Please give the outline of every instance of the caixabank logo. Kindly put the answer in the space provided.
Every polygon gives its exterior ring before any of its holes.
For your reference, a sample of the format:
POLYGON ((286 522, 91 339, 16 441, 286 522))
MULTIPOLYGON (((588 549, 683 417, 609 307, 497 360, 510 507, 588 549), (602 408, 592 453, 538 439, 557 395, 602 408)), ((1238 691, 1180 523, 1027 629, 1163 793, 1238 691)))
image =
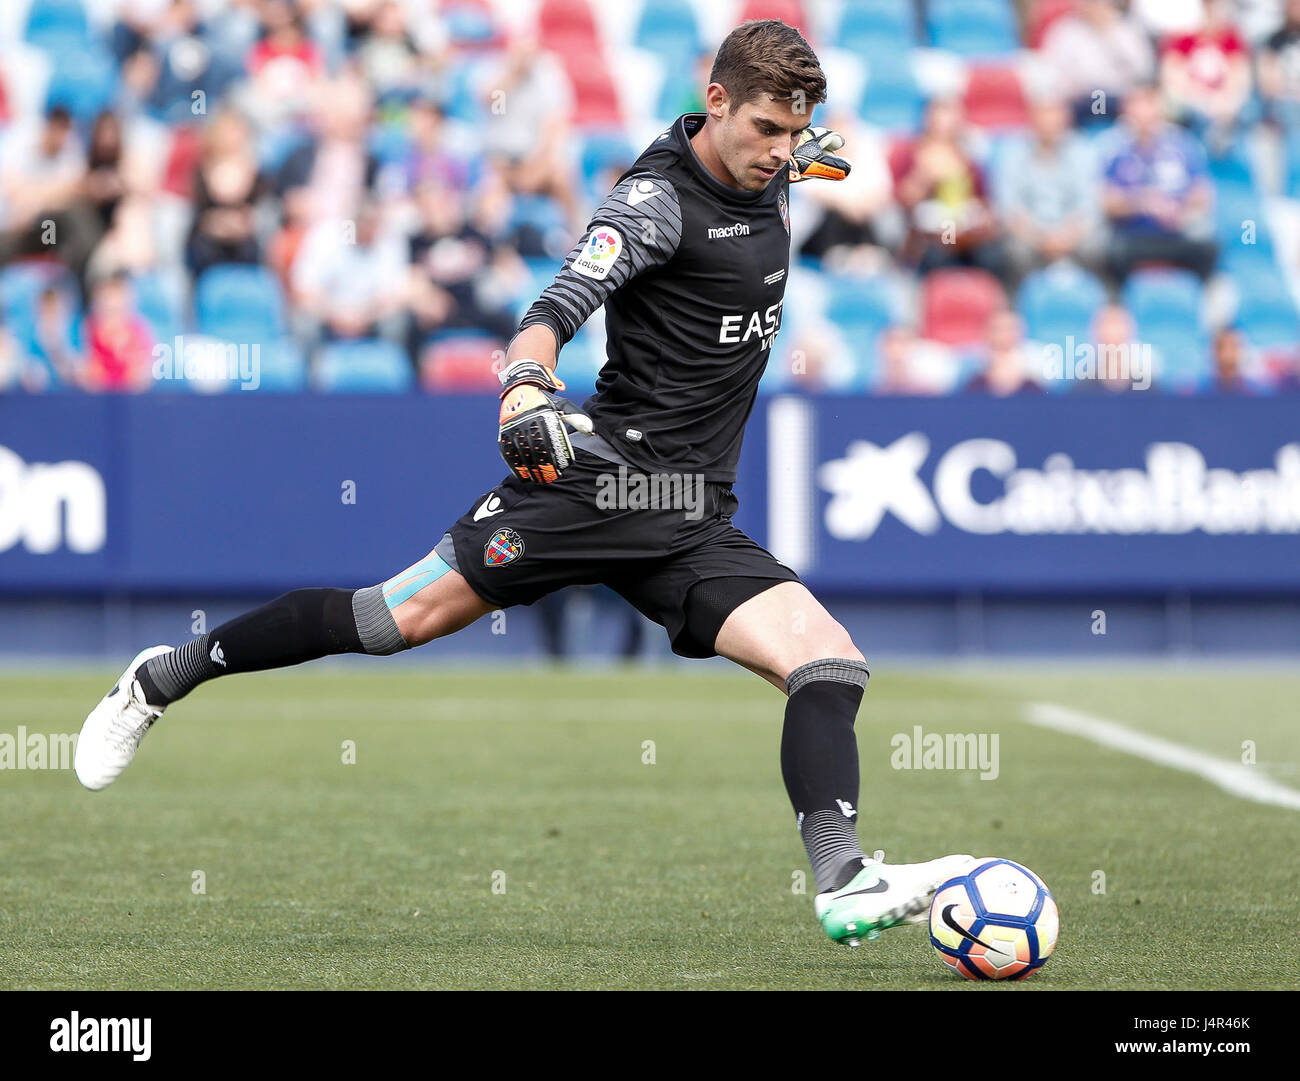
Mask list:
POLYGON ((0 445, 0 553, 13 549, 23 549, 35 555, 47 555, 64 548, 75 553, 94 553, 104 548, 106 536, 106 493, 103 478, 89 463, 68 460, 55 463, 28 462, 10 448, 0 445))
POLYGON ((1142 460, 1124 468, 1086 468, 1062 450, 1048 454, 1040 463, 1021 463, 1015 445, 998 438, 969 438, 956 443, 938 455, 929 485, 921 478, 934 453, 929 435, 915 430, 883 445, 864 440, 850 441, 841 457, 824 462, 817 471, 818 486, 831 494, 824 512, 824 528, 836 540, 864 540, 872 536, 888 514, 919 535, 935 534, 946 524, 971 534, 1182 534, 1198 530, 1208 534, 1300 533, 1300 442, 1277 447, 1271 462, 1242 471, 1212 466, 1196 446, 1185 442, 1148 443, 1142 460))

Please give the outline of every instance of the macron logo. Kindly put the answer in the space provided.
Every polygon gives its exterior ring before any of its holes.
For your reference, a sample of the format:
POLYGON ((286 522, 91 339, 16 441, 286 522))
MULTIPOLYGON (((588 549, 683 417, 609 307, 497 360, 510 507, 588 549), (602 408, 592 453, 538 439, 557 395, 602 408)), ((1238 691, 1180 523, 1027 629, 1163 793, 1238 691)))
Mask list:
POLYGON ((484 518, 492 516, 502 511, 501 502, 500 498, 493 492, 476 510, 473 516, 473 521, 479 521, 484 518))
POLYGON ((215 643, 210 653, 210 659, 215 663, 225 667, 227 663, 219 643, 215 643))
POLYGON ((628 190, 626 198, 627 204, 634 207, 647 200, 662 193, 662 189, 658 189, 652 180, 644 179, 638 181, 628 190))

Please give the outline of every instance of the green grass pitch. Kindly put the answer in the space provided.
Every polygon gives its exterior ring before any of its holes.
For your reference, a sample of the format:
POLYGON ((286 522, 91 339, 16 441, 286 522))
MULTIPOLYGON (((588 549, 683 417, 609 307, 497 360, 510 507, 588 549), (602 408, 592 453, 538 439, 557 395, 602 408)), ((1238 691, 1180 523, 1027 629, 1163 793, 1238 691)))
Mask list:
MULTIPOLYGON (((829 943, 812 916, 811 895, 794 892, 806 864, 779 776, 778 747, 784 698, 756 677, 717 669, 615 669, 602 672, 368 666, 325 665, 213 682, 173 709, 147 738, 134 765, 106 792, 86 793, 70 771, 0 770, 0 987, 19 988, 808 988, 828 989, 1300 988, 1293 932, 1300 918, 1299 812, 1242 800, 1197 777, 1023 722, 1025 702, 1055 701, 1236 762, 1250 739, 1261 772, 1300 788, 1300 676, 1293 671, 1132 669, 876 668, 857 725, 862 756, 861 838, 896 863, 963 851, 1014 858, 1040 873, 1059 899, 1061 944, 1044 969, 1022 984, 976 986, 947 973, 921 927, 902 927, 855 951, 829 943), (998 734, 999 776, 891 768, 891 737, 920 725, 925 732, 998 734), (345 764, 345 741, 355 741, 355 764, 345 764)), ((0 673, 0 734, 75 732, 115 672, 0 673)))

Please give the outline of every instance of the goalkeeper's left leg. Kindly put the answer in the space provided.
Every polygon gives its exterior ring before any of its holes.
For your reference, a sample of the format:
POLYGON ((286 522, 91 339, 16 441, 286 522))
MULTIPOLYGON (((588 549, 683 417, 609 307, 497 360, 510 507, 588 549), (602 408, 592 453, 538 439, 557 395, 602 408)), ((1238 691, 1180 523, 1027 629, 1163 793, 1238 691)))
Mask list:
POLYGON ((113 781, 132 760, 142 739, 167 707, 207 680, 220 676, 291 666, 334 654, 351 653, 389 655, 458 631, 498 606, 484 601, 436 551, 381 585, 356 590, 325 588, 296 589, 179 647, 157 646, 138 653, 116 684, 85 720, 76 748, 75 769, 84 786, 99 790, 113 781))

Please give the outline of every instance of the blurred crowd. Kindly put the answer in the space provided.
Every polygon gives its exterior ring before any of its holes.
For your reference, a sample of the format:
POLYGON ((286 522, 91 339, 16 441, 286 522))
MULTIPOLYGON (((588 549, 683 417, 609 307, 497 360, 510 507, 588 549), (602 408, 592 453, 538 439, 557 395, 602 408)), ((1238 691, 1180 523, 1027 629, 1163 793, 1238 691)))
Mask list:
MULTIPOLYGON (((231 372, 200 365, 178 380, 185 359, 256 347, 259 391, 446 392, 494 387, 493 363, 615 179, 677 114, 700 109, 713 49, 744 18, 778 17, 800 26, 824 60, 832 95, 814 119, 842 130, 854 172, 843 184, 803 183, 792 196, 792 276, 763 390, 892 394, 1130 392, 1276 394, 1300 387, 1300 0, 659 0, 611 4, 576 0, 12 0, 0 15, 0 392, 232 390, 231 372)), ((606 349, 599 313, 562 352, 560 369, 575 393, 592 386, 606 349)))

